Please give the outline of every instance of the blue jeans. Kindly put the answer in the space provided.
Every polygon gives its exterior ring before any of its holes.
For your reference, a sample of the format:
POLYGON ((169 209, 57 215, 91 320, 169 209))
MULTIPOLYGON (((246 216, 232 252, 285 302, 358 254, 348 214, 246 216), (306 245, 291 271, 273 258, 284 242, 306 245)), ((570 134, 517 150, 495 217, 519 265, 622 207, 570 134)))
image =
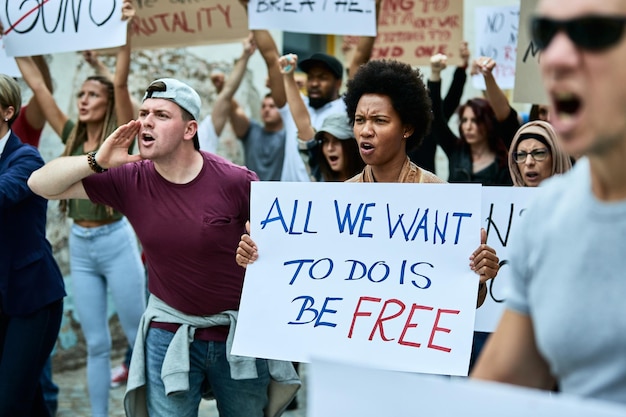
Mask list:
POLYGON ((136 236, 128 221, 124 218, 116 222, 93 228, 87 228, 72 224, 69 242, 73 300, 87 346, 87 380, 92 413, 92 417, 108 417, 109 393, 111 376, 110 369, 111 339, 108 320, 108 290, 115 305, 121 325, 130 345, 134 344, 140 320, 145 308, 145 273, 136 236))
POLYGON ((258 379, 236 380, 231 378, 229 365, 226 359, 226 344, 222 342, 210 342, 195 340, 190 344, 190 354, 189 391, 174 393, 166 397, 164 386, 160 375, 164 356, 174 333, 162 329, 150 328, 146 340, 147 403, 149 416, 154 417, 197 417, 202 394, 209 390, 215 398, 220 417, 263 417, 263 410, 267 404, 267 391, 270 377, 266 360, 257 359, 258 379))

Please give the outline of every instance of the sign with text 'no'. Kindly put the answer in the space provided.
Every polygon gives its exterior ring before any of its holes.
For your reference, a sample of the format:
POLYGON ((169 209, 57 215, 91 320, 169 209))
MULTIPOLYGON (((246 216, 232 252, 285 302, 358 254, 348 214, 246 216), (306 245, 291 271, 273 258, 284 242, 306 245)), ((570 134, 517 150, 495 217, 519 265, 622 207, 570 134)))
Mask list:
POLYGON ((10 56, 27 56, 51 53, 115 47, 125 44, 127 23, 121 20, 122 0, 104 0, 92 1, 80 0, 14 1, 4 0, 4 6, 0 11, 0 18, 6 32, 3 37, 6 53, 10 56))
POLYGON ((526 209, 539 190, 537 187, 509 187, 491 186, 482 188, 482 226, 487 232, 487 244, 495 249, 500 261, 501 267, 496 278, 488 282, 488 295, 483 304, 476 312, 475 330, 485 332, 494 332, 504 311, 504 303, 506 298, 507 288, 511 280, 510 270, 508 262, 510 250, 508 246, 513 232, 526 209))
POLYGON ((379 368, 452 375, 467 375, 471 348, 479 277, 469 268, 469 256, 479 246, 481 186, 476 184, 284 183, 255 181, 252 185, 251 204, 251 235, 259 249, 259 259, 247 269, 232 353, 238 355, 306 362, 314 355, 322 355, 339 360, 371 364, 379 368))
POLYGON ((250 29, 272 29, 303 33, 320 34, 376 36, 376 23, 375 0, 339 0, 335 1, 323 0, 251 0, 248 5, 249 25, 250 29))
MULTIPOLYGON (((475 50, 475 57, 483 56, 492 58, 497 64, 492 73, 500 89, 512 89, 514 85, 519 24, 520 5, 512 6, 480 7, 475 8, 475 37, 476 41, 475 50)), ((473 84, 476 89, 485 90, 486 88, 483 76, 479 74, 472 77, 473 84)))

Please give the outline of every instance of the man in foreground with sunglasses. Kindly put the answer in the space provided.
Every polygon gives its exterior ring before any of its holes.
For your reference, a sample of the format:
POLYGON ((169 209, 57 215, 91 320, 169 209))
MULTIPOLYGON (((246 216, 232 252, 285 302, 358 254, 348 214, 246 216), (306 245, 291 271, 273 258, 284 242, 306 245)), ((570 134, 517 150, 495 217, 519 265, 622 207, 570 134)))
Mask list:
POLYGON ((540 0, 531 25, 533 42, 542 49, 540 60, 541 75, 553 110, 551 122, 562 140, 563 148, 569 155, 584 155, 568 173, 546 180, 512 236, 510 265, 513 276, 505 312, 497 329, 488 342, 471 376, 480 379, 492 380, 549 390, 556 386, 564 393, 626 404, 626 222, 626 61, 626 0, 540 0))

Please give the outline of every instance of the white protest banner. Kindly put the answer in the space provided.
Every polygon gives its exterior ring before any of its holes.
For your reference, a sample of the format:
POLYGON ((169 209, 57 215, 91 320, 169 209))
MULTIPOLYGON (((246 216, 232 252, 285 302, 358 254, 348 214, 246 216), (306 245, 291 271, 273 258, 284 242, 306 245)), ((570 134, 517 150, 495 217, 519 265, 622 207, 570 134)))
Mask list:
POLYGON ((79 0, 13 1, 5 0, 0 16, 5 32, 3 38, 8 56, 26 56, 115 47, 125 44, 127 23, 122 20, 122 0, 101 0, 95 1, 79 0))
POLYGON ((508 267, 508 244, 510 240, 512 229, 520 219, 523 213, 538 191, 537 187, 483 187, 482 196, 482 226, 487 230, 487 244, 495 249, 500 261, 501 267, 496 278, 488 282, 488 295, 483 304, 476 313, 475 331, 494 332, 504 309, 505 292, 510 280, 510 271, 508 267))
POLYGON ((456 375, 467 375, 472 341, 478 284, 478 276, 469 269, 469 256, 479 246, 480 228, 480 184, 304 183, 254 182, 251 193, 251 235, 259 248, 259 259, 247 269, 232 353, 238 355, 306 362, 315 354, 331 355, 335 358, 356 360, 389 369, 456 375))
POLYGON ((513 100, 518 103, 541 104, 547 104, 548 100, 547 95, 544 89, 539 68, 539 61, 540 51, 533 43, 530 36, 530 18, 536 7, 538 0, 521 0, 520 17, 520 28, 518 40, 518 49, 519 53, 516 57, 516 74, 513 95, 513 100))
MULTIPOLYGON (((475 26, 476 30, 475 39, 475 57, 485 56, 491 58, 497 63, 492 73, 501 89, 511 89, 514 85, 518 30, 519 22, 519 5, 514 6, 486 7, 476 7, 475 12, 475 26)), ((479 74, 472 77, 473 87, 480 90, 486 90, 483 76, 479 74)))
MULTIPOLYGON (((440 53, 448 57, 448 65, 460 65, 462 61, 458 51, 463 39, 463 25, 464 13, 463 2, 433 1, 382 0, 380 14, 378 18, 378 34, 372 52, 372 59, 382 59, 387 58, 394 59, 414 65, 430 65, 430 56, 440 53)), ((346 36, 343 41, 354 49, 359 39, 353 36, 346 36)))
POLYGON ((238 0, 204 0, 184 1, 158 0, 135 0, 137 15, 131 24, 132 42, 133 49, 189 46, 221 43, 238 42, 247 36, 248 32, 246 11, 238 0))
POLYGON ((0 38, 0 73, 13 77, 21 77, 21 73, 14 58, 7 56, 4 46, 3 42, 0 38))
POLYGON ((303 33, 320 34, 349 35, 376 36, 376 27, 375 0, 357 0, 330 2, 323 0, 306 0, 298 2, 291 0, 250 0, 248 7, 249 29, 272 29, 303 33))
POLYGON ((579 417, 617 417, 626 415, 626 407, 610 402, 588 399, 538 390, 464 378, 447 378, 429 375, 373 369, 314 358, 307 369, 307 417, 349 416, 368 417, 392 416, 397 417, 431 416, 452 417, 552 417, 556 416, 579 417))

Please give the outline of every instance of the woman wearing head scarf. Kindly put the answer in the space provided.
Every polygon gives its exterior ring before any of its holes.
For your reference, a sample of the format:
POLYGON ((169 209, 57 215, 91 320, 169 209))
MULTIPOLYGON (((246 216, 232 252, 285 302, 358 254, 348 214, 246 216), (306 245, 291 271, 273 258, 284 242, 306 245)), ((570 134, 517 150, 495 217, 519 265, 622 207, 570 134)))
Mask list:
POLYGON ((536 187, 545 179, 556 174, 561 174, 569 170, 572 166, 570 157, 563 151, 556 133, 551 125, 547 122, 538 120, 526 123, 517 132, 513 139, 510 149, 508 162, 511 177, 515 186, 528 187, 536 187))

